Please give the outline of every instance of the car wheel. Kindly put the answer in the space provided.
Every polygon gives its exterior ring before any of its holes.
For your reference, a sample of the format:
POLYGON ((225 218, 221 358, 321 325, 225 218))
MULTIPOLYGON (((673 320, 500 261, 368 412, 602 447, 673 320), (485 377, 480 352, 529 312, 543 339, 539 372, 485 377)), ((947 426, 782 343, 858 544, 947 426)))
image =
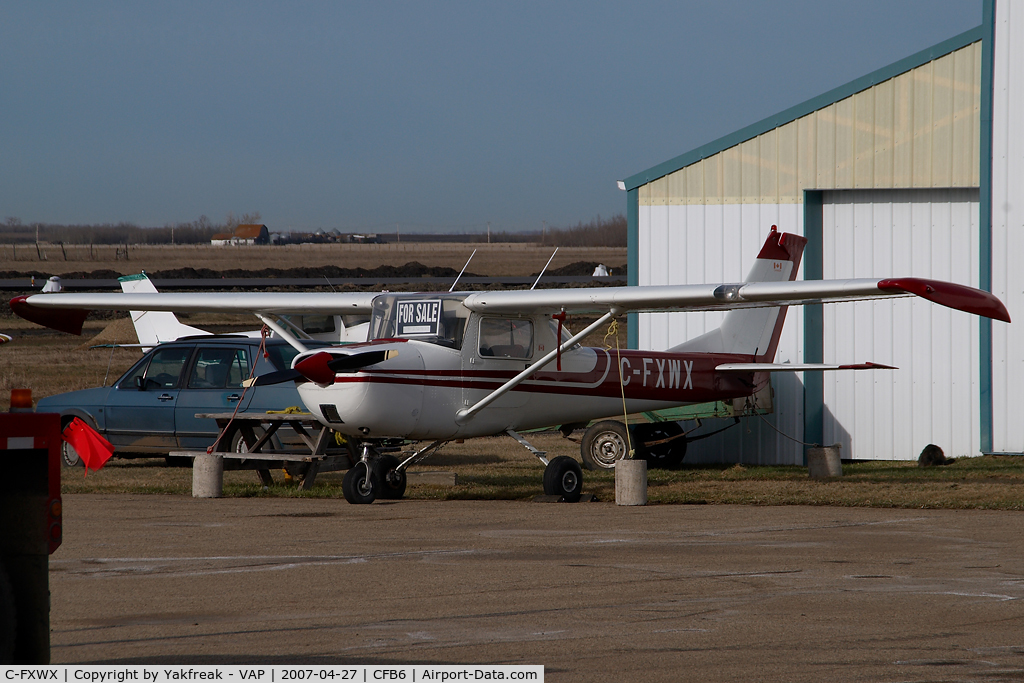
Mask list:
POLYGON ((584 465, 590 470, 611 469, 615 467, 616 462, 628 455, 628 447, 627 428, 623 423, 613 420, 604 420, 593 425, 586 431, 581 446, 581 454, 584 465))
POLYGON ((83 467, 84 464, 80 456, 71 444, 66 441, 62 441, 61 450, 61 455, 63 466, 68 468, 83 467))

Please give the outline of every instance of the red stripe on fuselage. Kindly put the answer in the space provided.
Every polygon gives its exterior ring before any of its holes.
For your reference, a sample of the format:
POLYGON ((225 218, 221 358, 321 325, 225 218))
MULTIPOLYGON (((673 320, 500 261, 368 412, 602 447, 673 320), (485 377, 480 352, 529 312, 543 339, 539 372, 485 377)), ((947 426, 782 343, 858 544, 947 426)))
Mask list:
MULTIPOLYGON (((540 394, 575 395, 582 394, 605 397, 625 395, 627 399, 666 401, 682 403, 710 401, 752 395, 767 376, 755 378, 753 374, 716 373, 714 367, 724 363, 751 362, 751 357, 726 354, 672 354, 625 351, 619 353, 619 365, 622 369, 621 386, 619 373, 613 364, 609 372, 609 362, 615 363, 611 355, 602 351, 603 361, 587 373, 548 372, 542 371, 513 388, 512 391, 540 394)), ((434 387, 486 391, 493 391, 517 374, 515 370, 413 370, 403 371, 366 370, 356 373, 336 375, 335 384, 362 383, 434 387)))

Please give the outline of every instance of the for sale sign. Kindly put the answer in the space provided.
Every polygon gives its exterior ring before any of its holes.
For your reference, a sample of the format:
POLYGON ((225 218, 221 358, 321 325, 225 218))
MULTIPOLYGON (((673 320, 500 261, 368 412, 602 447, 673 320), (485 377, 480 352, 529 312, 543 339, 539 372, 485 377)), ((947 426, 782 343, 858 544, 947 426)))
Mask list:
POLYGON ((437 336, 439 332, 439 326, 441 307, 441 300, 409 300, 397 302, 397 336, 437 336))

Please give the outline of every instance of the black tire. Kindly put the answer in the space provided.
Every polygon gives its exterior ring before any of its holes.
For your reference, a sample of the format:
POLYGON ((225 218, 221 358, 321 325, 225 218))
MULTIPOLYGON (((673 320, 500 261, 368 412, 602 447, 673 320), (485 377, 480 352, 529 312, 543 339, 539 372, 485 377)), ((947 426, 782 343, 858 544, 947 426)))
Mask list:
POLYGON ((645 459, 649 467, 670 469, 678 466, 685 456, 687 448, 687 440, 685 436, 681 436, 685 430, 676 422, 658 422, 660 423, 638 424, 633 427, 633 440, 637 457, 645 459), (643 445, 653 441, 662 441, 666 439, 672 439, 666 442, 649 446, 643 445))
POLYGON ((578 502, 582 492, 582 469, 576 460, 568 456, 558 456, 550 461, 544 471, 544 494, 561 496, 566 502, 578 502))
POLYGON ((593 425, 586 431, 581 446, 581 455, 585 467, 590 470, 613 469, 617 461, 628 455, 629 442, 625 424, 614 420, 604 420, 593 425))
POLYGON ((74 447, 66 441, 62 441, 61 448, 61 458, 63 466, 70 468, 84 467, 84 463, 74 447))
POLYGON ((375 476, 365 463, 359 463, 348 470, 343 480, 343 493, 346 500, 351 504, 370 504, 375 500, 376 492, 380 488, 375 476), (370 487, 364 489, 368 477, 370 487))
POLYGON ((395 500, 403 498, 407 485, 407 479, 405 471, 396 471, 400 461, 394 456, 389 454, 384 454, 377 459, 374 465, 374 475, 379 486, 378 498, 395 500))
POLYGON ((0 665, 12 665, 16 634, 16 615, 13 591, 5 569, 0 563, 0 665))

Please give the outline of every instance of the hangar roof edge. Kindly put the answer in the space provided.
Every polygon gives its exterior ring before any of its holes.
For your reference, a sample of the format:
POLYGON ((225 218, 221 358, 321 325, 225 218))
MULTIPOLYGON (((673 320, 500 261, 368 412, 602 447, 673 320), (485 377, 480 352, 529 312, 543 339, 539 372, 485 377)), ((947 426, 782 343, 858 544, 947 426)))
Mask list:
POLYGON ((829 91, 697 148, 628 177, 623 181, 627 190, 631 190, 686 167, 702 159, 715 154, 851 96, 876 84, 888 80, 952 52, 982 40, 984 35, 984 26, 978 26, 829 91))

